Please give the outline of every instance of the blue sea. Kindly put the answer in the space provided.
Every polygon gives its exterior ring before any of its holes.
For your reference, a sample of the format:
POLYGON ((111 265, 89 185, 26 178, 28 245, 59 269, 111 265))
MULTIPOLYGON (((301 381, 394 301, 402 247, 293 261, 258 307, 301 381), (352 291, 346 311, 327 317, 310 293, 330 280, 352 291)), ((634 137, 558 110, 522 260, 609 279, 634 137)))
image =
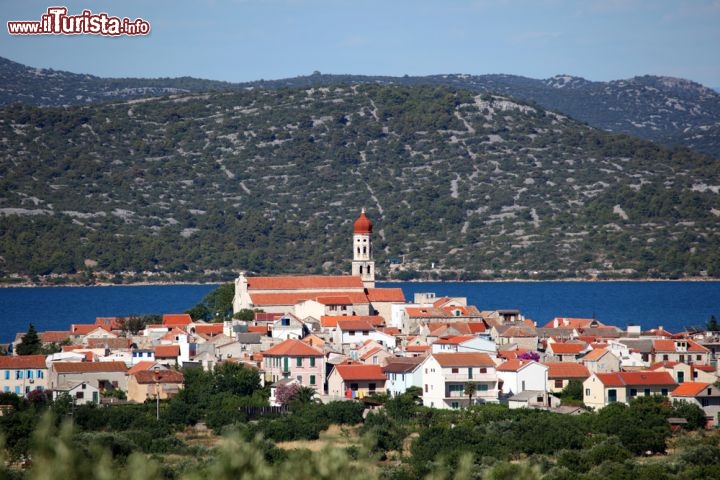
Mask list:
MULTIPOLYGON (((686 326, 704 325, 712 314, 720 320, 720 282, 454 282, 410 282, 406 283, 377 283, 382 287, 399 287, 403 289, 407 301, 412 301, 415 292, 433 292, 438 296, 454 296, 467 297, 468 302, 483 310, 516 309, 542 326, 556 316, 569 317, 597 318, 601 322, 625 328, 628 324, 640 325, 645 329, 661 326, 672 332, 684 330, 686 326)), ((12 340, 17 332, 26 332, 29 324, 33 323, 37 330, 67 330, 72 323, 93 323, 97 317, 174 313, 180 313, 192 307, 217 286, 213 284, 195 285, 11 288, 0 288, 0 343, 6 343, 12 340)))

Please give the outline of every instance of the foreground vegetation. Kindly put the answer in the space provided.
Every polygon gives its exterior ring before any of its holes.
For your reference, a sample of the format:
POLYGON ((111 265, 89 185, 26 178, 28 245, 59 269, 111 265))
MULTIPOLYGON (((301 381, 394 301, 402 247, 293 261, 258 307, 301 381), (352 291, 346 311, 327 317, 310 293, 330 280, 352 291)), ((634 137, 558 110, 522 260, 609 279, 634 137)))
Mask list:
POLYGON ((512 410, 500 405, 482 405, 459 411, 441 411, 418 406, 414 390, 394 398, 376 397, 385 408, 368 413, 363 421, 363 404, 352 402, 315 403, 310 395, 288 395, 285 414, 258 415, 253 407, 267 406, 267 394, 254 369, 226 363, 209 373, 198 370, 186 370, 187 387, 170 401, 162 402, 158 421, 154 402, 138 405, 74 406, 67 396, 53 402, 38 393, 22 400, 13 394, 0 394, 0 404, 14 406, 0 417, 0 430, 3 440, 0 479, 106 478, 121 479, 341 478, 345 475, 363 479, 458 478, 599 479, 603 478, 658 479, 718 478, 720 474, 720 435, 700 429, 705 418, 700 408, 683 403, 670 406, 662 397, 637 398, 628 406, 617 403, 597 412, 570 417, 536 410, 512 410), (670 416, 688 419, 686 429, 672 436, 667 420, 670 416), (331 425, 343 441, 321 442, 322 448, 313 445, 331 425))

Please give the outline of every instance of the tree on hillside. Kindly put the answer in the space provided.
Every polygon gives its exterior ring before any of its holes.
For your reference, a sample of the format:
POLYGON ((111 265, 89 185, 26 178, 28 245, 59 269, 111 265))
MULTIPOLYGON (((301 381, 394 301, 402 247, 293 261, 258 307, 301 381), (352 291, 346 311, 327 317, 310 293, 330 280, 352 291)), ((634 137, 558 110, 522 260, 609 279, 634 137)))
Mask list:
POLYGON ((31 355, 40 353, 42 347, 42 343, 36 330, 33 324, 30 322, 27 333, 23 337, 20 343, 17 345, 16 350, 17 355, 31 355))

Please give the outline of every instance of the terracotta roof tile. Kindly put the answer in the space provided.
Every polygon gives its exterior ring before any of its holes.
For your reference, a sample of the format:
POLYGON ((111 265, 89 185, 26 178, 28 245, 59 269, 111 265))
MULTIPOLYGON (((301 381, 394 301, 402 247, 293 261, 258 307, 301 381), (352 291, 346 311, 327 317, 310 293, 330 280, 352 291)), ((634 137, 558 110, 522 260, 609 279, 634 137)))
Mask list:
POLYGON ((152 361, 141 361, 135 365, 130 368, 127 372, 129 375, 134 374, 139 371, 148 370, 149 370, 158 362, 152 361))
POLYGON ((163 314, 162 319, 162 324, 166 326, 184 326, 188 325, 192 323, 192 317, 188 314, 183 313, 181 314, 163 314))
POLYGON ((409 317, 448 317, 449 315, 443 310, 439 308, 433 307, 406 307, 405 310, 409 317))
POLYGON ((266 277, 248 277, 248 289, 252 296, 253 290, 314 290, 348 288, 353 288, 364 289, 362 279, 358 276, 352 276, 347 275, 343 276, 288 276, 266 277))
POLYGON ((71 331, 72 335, 79 335, 83 336, 88 334, 96 329, 101 328, 109 332, 109 330, 104 327, 100 325, 92 324, 71 324, 71 331))
POLYGON ((515 358, 506 361, 497 367, 497 371, 501 371, 516 372, 529 364, 534 362, 530 360, 520 360, 515 358))
POLYGON ((42 369, 46 368, 46 355, 26 355, 10 356, 4 355, 0 357, 0 369, 22 369, 26 368, 35 369, 42 369))
POLYGON ((59 343, 69 339, 71 335, 70 331, 45 331, 38 334, 42 343, 59 343))
POLYGON ((335 366, 335 369, 344 381, 357 380, 386 380, 386 377, 382 369, 379 365, 345 364, 340 364, 335 366))
POLYGON ((323 353, 317 349, 299 340, 292 339, 288 339, 262 352, 264 356, 281 356, 304 357, 322 357, 323 353))
POLYGON ((127 372, 127 368, 124 362, 54 362, 51 368, 60 374, 71 373, 109 372, 127 372))
POLYGON ((458 345, 467 341, 474 339, 476 337, 469 335, 459 335, 455 336, 449 336, 440 338, 433 343, 442 345, 444 344, 451 345, 458 345))
POLYGON ((369 331, 374 330, 373 325, 369 322, 365 320, 343 319, 342 317, 338 320, 337 325, 338 329, 345 331, 354 330, 365 331, 369 331))
MULTIPOLYGON (((292 292, 272 293, 256 293, 250 292, 251 301, 255 306, 270 305, 286 305, 290 306, 304 301, 328 298, 327 293, 314 291, 305 292, 299 291, 290 291, 292 292)), ((344 304, 361 305, 368 304, 367 296, 361 292, 334 292, 333 297, 338 297, 342 296, 347 298, 349 302, 344 304)))
POLYGON ((547 350, 551 350, 555 354, 572 354, 577 355, 588 346, 586 344, 574 343, 556 343, 548 343, 547 350))
POLYGON ((668 372, 644 371, 637 371, 633 372, 623 372, 601 373, 596 374, 597 378, 606 386, 617 386, 619 387, 641 385, 656 386, 675 386, 676 383, 668 372))
POLYGON ((162 384, 172 383, 173 384, 182 384, 184 381, 184 377, 182 373, 174 370, 166 369, 161 369, 156 372, 151 370, 145 370, 139 371, 133 374, 138 384, 153 384, 157 383, 162 384))
POLYGON ((158 345, 154 347, 154 354, 155 358, 177 358, 180 354, 180 349, 179 345, 158 345))
POLYGON ((223 333, 223 324, 197 324, 193 327, 196 333, 200 334, 211 335, 218 335, 223 333))
POLYGON ((674 397, 682 396, 683 397, 694 397, 696 396, 707 388, 712 385, 709 383, 697 382, 683 382, 670 393, 674 397))
POLYGON ((580 378, 584 379, 589 377, 590 373, 587 367, 582 364, 574 362, 544 362, 543 364, 548 367, 548 379, 571 378, 580 378))
POLYGON ((404 303, 405 299, 404 294, 401 288, 367 288, 367 296, 370 302, 387 302, 404 303))
POLYGON ((495 367, 494 363, 489 355, 485 353, 479 353, 452 352, 448 353, 434 353, 430 355, 435 358, 442 367, 495 367))
POLYGON ((593 349, 584 355, 580 360, 585 361, 596 361, 603 357, 605 354, 609 353, 608 350, 604 349, 593 349))
POLYGON ((91 338, 87 339, 87 344, 88 348, 98 348, 121 349, 129 349, 131 345, 131 339, 129 338, 119 337, 121 338, 91 338))

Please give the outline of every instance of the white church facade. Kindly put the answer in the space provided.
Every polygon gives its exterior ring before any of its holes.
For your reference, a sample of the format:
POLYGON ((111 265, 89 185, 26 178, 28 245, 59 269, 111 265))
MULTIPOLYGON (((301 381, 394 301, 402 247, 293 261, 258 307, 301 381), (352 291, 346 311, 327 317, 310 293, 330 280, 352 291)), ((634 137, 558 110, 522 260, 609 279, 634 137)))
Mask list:
POLYGON ((375 288, 375 264, 373 258, 372 233, 373 225, 363 208, 353 227, 352 247, 353 255, 351 275, 321 276, 247 276, 242 271, 235 281, 235 293, 233 301, 233 311, 237 312, 243 309, 257 309, 269 313, 292 313, 303 318, 307 316, 359 316, 376 315, 390 311, 390 304, 404 303, 404 296, 401 288, 375 288))

